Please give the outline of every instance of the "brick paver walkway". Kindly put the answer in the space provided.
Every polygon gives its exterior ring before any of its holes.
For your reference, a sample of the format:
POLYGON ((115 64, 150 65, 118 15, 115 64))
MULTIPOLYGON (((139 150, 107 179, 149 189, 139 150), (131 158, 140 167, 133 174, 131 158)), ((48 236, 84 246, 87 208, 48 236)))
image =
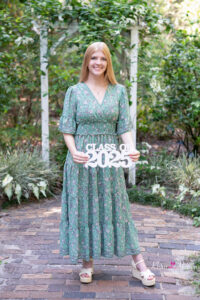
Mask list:
POLYGON ((140 281, 131 277, 131 255, 122 258, 104 259, 95 260, 93 280, 92 284, 80 284, 78 273, 81 267, 81 259, 79 265, 71 265, 68 256, 62 258, 59 254, 59 231, 60 209, 60 199, 54 199, 24 204, 18 208, 11 208, 1 212, 0 223, 0 258, 3 262, 0 266, 0 299, 52 299, 56 300, 63 299, 99 299, 162 300, 189 300, 200 299, 194 293, 194 289, 188 280, 191 276, 190 264, 184 263, 184 257, 192 253, 197 253, 200 248, 200 229, 192 226, 192 220, 180 216, 174 212, 164 211, 160 208, 131 204, 133 218, 138 230, 140 243, 146 263, 156 275, 157 282, 154 287, 144 287, 140 281))

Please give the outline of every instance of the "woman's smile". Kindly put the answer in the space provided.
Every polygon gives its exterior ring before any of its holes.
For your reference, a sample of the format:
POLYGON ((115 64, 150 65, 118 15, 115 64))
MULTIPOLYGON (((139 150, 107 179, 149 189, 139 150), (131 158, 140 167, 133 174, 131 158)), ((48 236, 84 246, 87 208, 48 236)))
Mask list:
POLYGON ((103 52, 101 51, 97 51, 95 52, 94 52, 90 59, 88 67, 90 72, 94 74, 96 74, 98 72, 99 75, 103 74, 106 70, 107 66, 107 60, 103 52))

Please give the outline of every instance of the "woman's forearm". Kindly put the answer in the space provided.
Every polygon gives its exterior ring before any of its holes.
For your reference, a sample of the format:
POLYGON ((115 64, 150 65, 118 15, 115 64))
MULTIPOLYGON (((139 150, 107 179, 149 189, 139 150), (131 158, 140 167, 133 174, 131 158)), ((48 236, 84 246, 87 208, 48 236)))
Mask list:
POLYGON ((136 150, 136 145, 134 145, 133 137, 131 131, 127 132, 126 132, 120 135, 121 138, 124 144, 129 144, 132 149, 135 150, 136 150))
POLYGON ((72 155, 73 155, 73 153, 78 149, 76 149, 74 136, 71 134, 63 133, 64 139, 67 146, 67 147, 72 155))

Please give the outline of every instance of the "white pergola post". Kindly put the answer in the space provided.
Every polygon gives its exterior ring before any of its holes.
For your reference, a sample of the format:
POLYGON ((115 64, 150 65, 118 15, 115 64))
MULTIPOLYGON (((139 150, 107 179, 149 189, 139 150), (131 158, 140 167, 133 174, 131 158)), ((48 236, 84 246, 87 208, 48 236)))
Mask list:
POLYGON ((49 166, 49 109, 48 88, 48 37, 48 30, 46 24, 40 26, 40 59, 41 81, 41 110, 42 110, 41 114, 42 122, 41 120, 42 140, 42 159, 48 163, 49 166))
MULTIPOLYGON (((135 147, 136 149, 136 131, 137 111, 137 74, 138 54, 138 47, 139 39, 138 26, 135 26, 130 29, 131 31, 131 46, 135 44, 134 48, 131 49, 130 54, 131 65, 130 66, 130 81, 132 82, 131 91, 131 99, 132 103, 130 107, 130 113, 133 124, 133 126, 132 133, 135 147)), ((136 179, 136 165, 134 162, 133 165, 129 170, 129 182, 134 185, 135 185, 136 179)))

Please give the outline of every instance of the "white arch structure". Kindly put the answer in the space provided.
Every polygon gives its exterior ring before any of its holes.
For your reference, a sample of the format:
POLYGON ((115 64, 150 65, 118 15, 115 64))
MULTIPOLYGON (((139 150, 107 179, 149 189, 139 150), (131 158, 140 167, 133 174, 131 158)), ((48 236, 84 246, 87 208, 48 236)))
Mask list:
MULTIPOLYGON (((130 62, 131 60, 130 67, 130 81, 133 82, 131 88, 131 99, 132 103, 130 107, 130 113, 132 121, 134 126, 133 127, 132 132, 134 143, 135 149, 136 147, 136 134, 137 130, 136 126, 137 118, 137 76, 138 56, 139 32, 138 27, 138 26, 133 26, 135 27, 130 28, 131 32, 131 46, 136 45, 131 49, 130 54, 130 62)), ((134 185, 135 185, 136 172, 135 163, 133 163, 133 167, 129 167, 129 182, 134 185)))
MULTIPOLYGON (((44 161, 46 161, 49 166, 49 108, 48 85, 48 32, 46 24, 45 24, 39 28, 35 26, 34 30, 40 35, 40 47, 41 81, 41 110, 42 140, 42 157, 44 161)), ((130 107, 130 112, 132 121, 134 125, 132 131, 134 143, 136 148, 136 136, 137 104, 137 79, 138 45, 139 41, 138 26, 133 26, 135 27, 130 28, 131 32, 131 46, 135 45, 130 52, 130 58, 131 62, 130 67, 130 81, 132 82, 131 91, 131 98, 132 104, 130 107)), ((136 169, 134 162, 133 167, 130 167, 129 172, 129 181, 131 184, 135 184, 136 169)), ((52 47, 51 51, 55 52, 55 48, 59 45, 60 41, 52 47)), ((74 32, 74 27, 72 31, 72 28, 69 33, 74 32)))

